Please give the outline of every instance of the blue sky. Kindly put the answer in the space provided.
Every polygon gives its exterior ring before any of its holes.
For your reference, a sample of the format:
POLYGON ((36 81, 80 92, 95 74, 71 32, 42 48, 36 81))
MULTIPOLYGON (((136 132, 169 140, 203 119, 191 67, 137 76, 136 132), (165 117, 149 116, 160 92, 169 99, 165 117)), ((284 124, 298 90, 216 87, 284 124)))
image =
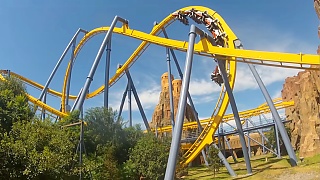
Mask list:
MULTIPOLYGON (((315 54, 318 45, 317 28, 319 22, 313 8, 313 1, 298 0, 266 1, 256 1, 252 0, 236 1, 227 0, 223 1, 193 1, 189 0, 181 1, 144 1, 140 0, 128 1, 106 1, 102 0, 90 2, 81 0, 73 1, 32 1, 2 0, 0 7, 1 34, 0 47, 0 69, 9 69, 41 84, 45 83, 62 52, 78 28, 89 30, 103 26, 109 26, 115 14, 128 20, 130 28, 150 33, 154 21, 160 21, 171 13, 186 6, 199 5, 208 7, 218 12, 224 19, 234 32, 242 41, 246 49, 315 54)), ((154 108, 158 101, 160 89, 160 76, 167 70, 165 48, 155 45, 151 45, 138 61, 130 69, 132 77, 144 107, 148 119, 150 122, 154 108)), ((192 73, 190 90, 200 118, 210 117, 220 90, 218 86, 210 81, 210 74, 214 67, 212 59, 195 56, 192 73)), ((237 82, 234 90, 236 100, 239 110, 254 108, 265 101, 246 65, 239 64, 237 72, 237 82)), ((71 93, 76 95, 84 84, 86 78, 104 35, 99 35, 90 40, 78 55, 72 77, 71 93)), ((297 70, 260 66, 256 66, 272 97, 279 97, 285 77, 296 75, 297 70)), ((111 66, 110 75, 114 74, 117 63, 124 63, 141 41, 114 34, 112 41, 111 66)), ((126 83, 126 79, 122 77, 110 90, 110 105, 116 109, 118 109, 126 83)), ((169 36, 175 39, 187 40, 189 27, 176 22, 168 30, 169 36)), ((68 58, 66 58, 51 84, 50 88, 61 91, 68 58)), ((94 78, 90 91, 100 86, 104 82, 103 72, 105 64, 105 56, 103 56, 94 78)), ((85 102, 85 108, 103 105, 103 96, 98 96, 85 102)), ((49 96, 48 104, 59 109, 59 99, 49 96)), ((134 123, 142 123, 140 115, 134 105, 134 123)), ((176 52, 181 66, 184 67, 185 53, 176 52)), ((40 92, 28 87, 28 91, 37 98, 40 92)), ((173 77, 178 77, 177 71, 173 69, 173 77)), ((127 119, 127 111, 123 111, 123 118, 127 119)))

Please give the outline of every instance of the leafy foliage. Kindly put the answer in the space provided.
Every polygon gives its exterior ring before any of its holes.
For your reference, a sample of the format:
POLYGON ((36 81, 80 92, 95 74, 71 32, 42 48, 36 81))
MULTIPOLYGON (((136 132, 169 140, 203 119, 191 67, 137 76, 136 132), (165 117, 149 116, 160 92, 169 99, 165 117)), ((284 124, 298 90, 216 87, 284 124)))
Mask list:
POLYGON ((163 179, 164 177, 167 161, 169 154, 170 144, 168 139, 159 139, 154 136, 154 134, 147 134, 141 138, 137 143, 135 147, 131 150, 130 155, 129 161, 127 161, 125 167, 127 178, 133 178, 139 176, 144 177, 148 179, 163 179))
POLYGON ((85 131, 85 145, 87 152, 87 156, 86 156, 88 164, 86 165, 86 169, 90 170, 91 174, 94 179, 120 179, 122 175, 121 173, 122 164, 129 159, 128 153, 129 149, 133 147, 141 136, 142 136, 142 132, 140 126, 137 126, 129 128, 123 128, 123 124, 121 118, 118 119, 117 112, 112 110, 111 108, 107 109, 102 107, 90 108, 92 109, 87 110, 85 117, 87 124, 85 131))
POLYGON ((116 112, 113 112, 112 109, 109 110, 105 108, 101 107, 98 107, 87 110, 85 117, 85 121, 89 124, 88 125, 86 129, 85 140, 88 153, 93 153, 97 151, 100 147, 102 145, 106 145, 104 144, 110 143, 114 145, 120 141, 122 128, 120 122, 119 124, 116 112))
POLYGON ((9 132, 11 129, 14 122, 16 122, 24 120, 30 120, 32 117, 32 113, 28 103, 27 98, 25 94, 25 89, 21 82, 19 80, 12 78, 7 77, 6 81, 0 81, 0 133, 9 132))
POLYGON ((103 179, 134 179, 138 178, 142 175, 150 179, 159 179, 163 178, 169 151, 169 141, 156 139, 153 134, 144 135, 140 126, 124 128, 122 119, 117 117, 117 112, 111 109, 107 109, 100 107, 90 109, 87 111, 84 119, 87 124, 84 129, 84 143, 87 151, 83 155, 81 167, 79 161, 79 153, 75 153, 79 143, 80 127, 76 126, 66 127, 67 125, 79 122, 79 111, 71 112, 68 117, 64 118, 55 124, 53 120, 48 119, 43 121, 34 117, 27 100, 25 89, 20 81, 8 78, 8 81, 0 81, 0 179, 79 179, 79 171, 84 178, 103 179))
POLYGON ((34 118, 31 122, 15 122, 10 133, 6 133, 2 135, 2 139, 0 143, 0 154, 3 161, 0 161, 1 167, 0 176, 6 179, 18 178, 29 179, 61 179, 72 176, 69 172, 70 166, 73 162, 72 158, 73 154, 74 144, 70 141, 67 133, 58 126, 53 124, 48 120, 42 121, 34 118))

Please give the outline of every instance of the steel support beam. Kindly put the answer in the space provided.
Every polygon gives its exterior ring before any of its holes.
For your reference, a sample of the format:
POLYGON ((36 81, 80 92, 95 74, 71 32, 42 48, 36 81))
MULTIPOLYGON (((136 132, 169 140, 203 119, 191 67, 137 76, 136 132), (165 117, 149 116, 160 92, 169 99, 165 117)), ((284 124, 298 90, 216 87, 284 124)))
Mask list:
POLYGON ((213 145, 213 147, 219 150, 218 153, 218 157, 220 158, 227 169, 229 173, 232 177, 236 177, 237 175, 230 165, 227 160, 218 147, 215 143, 211 144, 213 145))
POLYGON ((111 47, 111 37, 112 39, 111 35, 107 43, 106 54, 106 67, 105 72, 104 93, 104 107, 108 109, 108 103, 109 87, 109 79, 110 63, 111 47))
MULTIPOLYGON (((193 114, 196 120, 198 127, 199 132, 201 133, 202 131, 202 127, 200 121, 198 117, 198 114, 195 108, 193 101, 189 92, 188 90, 187 92, 187 98, 189 102, 193 112, 193 114)), ((171 54, 173 58, 179 75, 181 80, 183 80, 183 74, 173 49, 169 49, 171 54)), ((201 152, 204 159, 206 165, 208 165, 208 162, 207 162, 205 150, 203 149, 201 152)), ((162 28, 163 33, 166 39, 168 36, 166 32, 165 28, 162 28)))
POLYGON ((80 142, 79 149, 80 147, 79 151, 80 153, 79 158, 80 172, 80 180, 82 179, 82 152, 83 146, 82 148, 83 144, 83 121, 81 121, 80 130, 80 140, 79 144, 80 142))
MULTIPOLYGON (((252 141, 253 141, 260 145, 260 146, 264 146, 265 145, 263 145, 259 142, 245 134, 246 137, 252 141)), ((265 148, 272 153, 276 155, 277 155, 277 153, 270 149, 265 146, 265 148)), ((236 128, 230 124, 226 122, 226 124, 227 124, 231 127, 236 128)))
POLYGON ((187 98, 187 94, 189 87, 191 73, 193 57, 194 47, 196 35, 196 27, 192 24, 190 28, 189 39, 188 43, 189 41, 188 48, 186 57, 185 70, 184 77, 182 83, 181 93, 178 106, 176 122, 175 127, 173 131, 171 146, 167 165, 165 175, 165 180, 173 180, 175 177, 175 172, 180 145, 181 136, 184 117, 186 105, 187 98))
POLYGON ((230 103, 234 116, 234 117, 238 131, 244 157, 248 174, 252 174, 252 169, 249 156, 248 153, 248 149, 247 149, 243 131, 242 129, 242 125, 240 119, 238 111, 233 94, 230 86, 229 81, 224 64, 225 64, 225 62, 220 60, 217 60, 219 68, 221 72, 220 72, 222 76, 223 80, 227 93, 229 97, 230 103))
POLYGON ((75 107, 76 110, 80 110, 82 108, 84 101, 89 89, 90 85, 93 80, 94 75, 96 70, 99 63, 104 50, 106 47, 108 40, 110 40, 111 35, 113 30, 116 25, 117 22, 120 21, 125 24, 129 23, 128 22, 128 21, 120 17, 116 16, 115 17, 103 41, 101 45, 94 61, 91 68, 84 85, 83 90, 84 93, 81 93, 79 100, 75 107))
MULTIPOLYGON (((149 131, 151 130, 145 114, 143 109, 139 98, 133 82, 130 74, 128 70, 126 70, 126 74, 128 79, 128 82, 130 82, 130 86, 132 90, 134 96, 138 107, 143 120, 147 130, 149 131)), ((132 122, 131 121, 131 125, 130 127, 132 126, 132 122)))
MULTIPOLYGON (((261 129, 258 129, 258 133, 268 142, 268 138, 264 135, 261 129)), ((251 123, 253 127, 257 127, 256 126, 253 122, 252 120, 248 119, 247 119, 249 123, 250 121, 250 125, 251 123)), ((262 123, 259 124, 262 125, 262 123)), ((260 115, 259 114, 259 116, 260 116, 260 115)))
MULTIPOLYGON (((46 116, 45 114, 46 112, 44 108, 42 110, 42 120, 45 120, 46 116)), ((47 93, 47 91, 44 92, 46 92, 43 97, 43 100, 41 100, 45 103, 46 103, 47 93)))
POLYGON ((248 65, 256 80, 262 92, 271 111, 273 117, 275 121, 277 127, 280 133, 284 143, 290 159, 290 163, 293 167, 297 165, 297 159, 294 151, 291 145, 291 143, 289 137, 277 111, 267 90, 260 77, 255 68, 252 64, 248 64, 248 65))
POLYGON ((174 123, 175 125, 174 117, 175 119, 174 114, 174 110, 173 97, 172 86, 171 71, 170 56, 169 52, 169 48, 166 48, 166 57, 168 72, 168 80, 169 90, 170 106, 170 116, 172 127, 172 131, 174 128, 174 123))
POLYGON ((128 111, 129 115, 128 113, 129 117, 129 127, 132 127, 132 105, 131 100, 132 100, 131 96, 132 86, 131 82, 132 83, 129 79, 128 81, 128 87, 127 91, 128 99, 128 111))
POLYGON ((59 67, 64 58, 71 46, 74 41, 77 37, 80 32, 84 32, 82 31, 84 30, 78 29, 76 33, 74 34, 73 38, 72 38, 62 54, 54 68, 49 77, 47 81, 44 86, 43 90, 42 90, 38 99, 42 99, 48 87, 51 82, 52 79, 59 67))
POLYGON ((124 91, 120 106, 119 111, 119 113, 118 118, 122 117, 121 116, 124 104, 127 94, 129 86, 128 82, 125 90, 126 91, 124 91))
MULTIPOLYGON (((250 138, 247 139, 248 147, 247 145, 248 149, 249 158, 251 158, 251 149, 250 138)), ((246 119, 245 122, 247 128, 249 129, 248 119, 246 119)), ((249 138, 250 136, 250 131, 247 131, 246 133, 249 138)))
POLYGON ((221 132, 220 123, 217 129, 218 141, 218 148, 221 149, 222 149, 221 141, 220 130, 221 132))
POLYGON ((224 137, 223 123, 220 123, 219 125, 220 127, 220 131, 223 132, 219 135, 221 135, 221 140, 220 141, 222 149, 221 147, 221 149, 224 156, 225 156, 226 151, 225 146, 224 139, 225 135, 224 137))
POLYGON ((78 94, 78 95, 70 111, 72 112, 74 110, 75 106, 75 105, 78 101, 81 93, 82 93, 83 88, 81 88, 79 93, 78 94))
MULTIPOLYGON (((250 69, 260 88, 262 92, 271 111, 273 117, 275 121, 279 131, 282 138, 287 151, 290 159, 290 162, 291 166, 296 166, 297 164, 297 159, 294 151, 290 142, 290 140, 285 128, 277 111, 269 94, 264 84, 255 68, 252 64, 248 63, 247 63, 250 69)), ((239 41, 235 41, 235 44, 236 48, 240 49, 244 49, 243 48, 242 44, 239 39, 239 41)))
MULTIPOLYGON (((265 154, 265 139, 268 143, 269 142, 268 139, 263 133, 262 129, 258 129, 257 132, 260 134, 261 138, 261 144, 263 145, 262 148, 262 153, 265 154)), ((248 121, 253 125, 251 126, 255 127, 254 123, 249 119, 246 120, 248 121)), ((262 124, 261 120, 261 116, 259 115, 260 120, 259 118, 260 124, 261 125, 262 124)))
MULTIPOLYGON (((260 116, 259 114, 259 121, 261 125, 262 123, 261 114, 260 116)), ((261 140, 263 145, 264 145, 265 145, 264 139, 263 135, 261 138, 263 140, 261 140)), ((264 155, 265 153, 265 147, 263 146, 262 148, 262 151, 264 155)), ((263 134, 263 129, 259 129, 260 132, 261 130, 261 134, 263 134)))
MULTIPOLYGON (((66 91, 66 99, 64 103, 65 103, 67 108, 70 107, 69 104, 70 87, 71 82, 71 78, 72 72, 74 61, 74 55, 76 40, 75 38, 72 44, 72 47, 71 58, 69 62, 70 66, 68 74, 67 84, 66 91)), ((67 111, 68 111, 68 109, 66 109, 67 111)), ((70 110, 69 108, 69 112, 70 110)))
POLYGON ((274 128, 274 132, 277 148, 276 146, 277 152, 277 158, 281 158, 280 145, 279 139, 278 128, 275 123, 274 128))
POLYGON ((230 144, 226 136, 224 136, 224 139, 227 145, 233 159, 236 164, 237 162, 237 161, 234 155, 234 153, 233 149, 232 149, 230 144))

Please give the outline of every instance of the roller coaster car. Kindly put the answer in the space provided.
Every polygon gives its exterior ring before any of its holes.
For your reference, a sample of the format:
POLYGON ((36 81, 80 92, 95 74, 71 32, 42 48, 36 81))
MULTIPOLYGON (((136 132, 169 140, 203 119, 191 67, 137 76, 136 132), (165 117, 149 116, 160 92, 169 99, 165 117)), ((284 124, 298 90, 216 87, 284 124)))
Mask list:
POLYGON ((218 84, 220 87, 222 85, 223 81, 222 76, 219 71, 218 66, 216 66, 215 71, 211 73, 211 80, 218 84))

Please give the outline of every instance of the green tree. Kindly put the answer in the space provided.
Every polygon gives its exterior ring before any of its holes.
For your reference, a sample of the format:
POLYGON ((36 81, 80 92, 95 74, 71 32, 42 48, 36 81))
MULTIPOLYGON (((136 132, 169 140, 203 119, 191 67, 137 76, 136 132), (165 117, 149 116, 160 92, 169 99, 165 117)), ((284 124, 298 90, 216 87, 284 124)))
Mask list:
POLYGON ((95 107, 97 108, 92 108, 87 111, 84 119, 88 124, 85 129, 85 146, 87 150, 88 158, 86 169, 90 169, 92 176, 97 179, 101 179, 101 177, 105 177, 105 179, 119 179, 122 166, 122 164, 129 159, 128 153, 129 149, 133 147, 136 143, 138 138, 142 136, 142 132, 139 126, 128 128, 123 128, 122 119, 117 117, 117 112, 112 110, 111 108, 107 109, 102 107, 95 107))
POLYGON ((6 81, 0 81, 0 133, 9 132, 11 129, 14 122, 25 120, 29 121, 32 117, 32 112, 29 106, 27 98, 25 93, 26 93, 25 87, 23 86, 22 82, 14 78, 10 78, 8 77, 7 76, 6 81))
POLYGON ((169 155, 170 143, 169 139, 160 139, 156 138, 154 134, 145 134, 137 143, 135 147, 131 149, 130 156, 129 160, 127 161, 124 169, 125 173, 128 177, 136 180, 137 176, 141 176, 151 180, 158 179, 163 179, 164 177, 167 161, 169 155))
POLYGON ((102 152, 101 155, 96 156, 92 154, 91 154, 84 159, 85 169, 85 170, 89 172, 85 172, 86 176, 87 177, 92 176, 93 179, 111 179, 116 180, 120 179, 120 169, 117 161, 115 158, 115 148, 112 146, 106 146, 101 149, 102 152))
POLYGON ((84 118, 88 125, 86 128, 85 136, 85 140, 86 144, 85 144, 88 153, 94 153, 102 146, 106 145, 108 143, 112 143, 110 144, 116 145, 116 143, 120 142, 120 138, 122 134, 122 125, 119 121, 117 115, 117 113, 111 109, 107 109, 103 107, 94 107, 96 108, 91 108, 87 110, 84 118))
MULTIPOLYGON (((266 134, 267 140, 268 138, 268 144, 271 148, 272 149, 273 149, 277 148, 277 144, 275 134, 275 130, 274 126, 272 127, 271 127, 269 131, 266 134)), ((281 155, 287 155, 287 152, 285 147, 284 144, 283 140, 280 134, 280 132, 278 132, 279 138, 279 143, 281 151, 281 155)), ((290 127, 286 126, 285 126, 286 131, 289 137, 290 139, 291 137, 291 132, 290 127)))
POLYGON ((210 146, 209 150, 208 151, 208 156, 207 160, 208 160, 209 167, 214 173, 214 178, 215 176, 217 171, 219 171, 220 166, 221 168, 220 158, 218 156, 218 152, 220 151, 213 146, 210 146))
POLYGON ((69 179, 74 176, 70 173, 71 166, 73 162, 74 148, 74 143, 69 138, 68 133, 57 125, 52 123, 50 120, 46 120, 42 121, 34 118, 31 122, 15 122, 10 133, 5 133, 1 135, 2 139, 0 143, 0 152, 2 160, 0 162, 0 177, 7 179, 69 179))

